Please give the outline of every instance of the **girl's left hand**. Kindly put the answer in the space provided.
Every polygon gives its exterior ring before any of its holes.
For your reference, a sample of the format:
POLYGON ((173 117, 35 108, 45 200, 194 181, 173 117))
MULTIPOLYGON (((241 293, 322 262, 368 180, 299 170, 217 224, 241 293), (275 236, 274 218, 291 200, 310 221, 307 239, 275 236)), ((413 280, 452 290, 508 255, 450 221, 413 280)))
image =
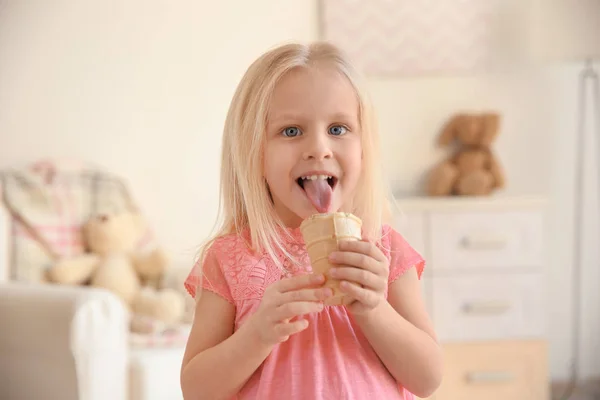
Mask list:
POLYGON ((344 241, 339 243, 339 251, 330 253, 329 261, 340 266, 330 270, 329 274, 332 278, 340 280, 340 289, 355 300, 347 306, 353 314, 363 314, 378 306, 385 298, 385 292, 388 284, 389 270, 389 263, 386 257, 373 242, 364 241, 344 241))

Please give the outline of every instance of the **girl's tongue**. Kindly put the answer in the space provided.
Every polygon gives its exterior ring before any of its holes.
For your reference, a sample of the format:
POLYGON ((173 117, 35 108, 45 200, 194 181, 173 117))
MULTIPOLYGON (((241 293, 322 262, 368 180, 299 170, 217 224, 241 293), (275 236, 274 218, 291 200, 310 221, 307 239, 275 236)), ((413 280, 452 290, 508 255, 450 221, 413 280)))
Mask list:
POLYGON ((308 180, 304 181, 303 186, 308 198, 319 213, 328 213, 331 205, 332 193, 332 189, 326 179, 316 179, 314 180, 308 180))

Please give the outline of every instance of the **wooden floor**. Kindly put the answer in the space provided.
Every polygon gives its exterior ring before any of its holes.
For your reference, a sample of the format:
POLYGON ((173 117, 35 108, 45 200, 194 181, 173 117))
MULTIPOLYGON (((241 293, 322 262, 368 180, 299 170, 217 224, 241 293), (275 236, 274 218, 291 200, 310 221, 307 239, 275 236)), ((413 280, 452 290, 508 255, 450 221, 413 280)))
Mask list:
POLYGON ((594 380, 578 384, 577 388, 572 395, 568 397, 564 396, 566 387, 567 388, 566 384, 552 384, 552 400, 600 400, 600 380, 594 380))

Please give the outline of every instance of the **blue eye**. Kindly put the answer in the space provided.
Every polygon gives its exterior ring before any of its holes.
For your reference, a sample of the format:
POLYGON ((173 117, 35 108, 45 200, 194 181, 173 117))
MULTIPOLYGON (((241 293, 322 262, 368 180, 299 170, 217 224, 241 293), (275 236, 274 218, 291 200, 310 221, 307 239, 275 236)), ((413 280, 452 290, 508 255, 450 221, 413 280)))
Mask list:
POLYGON ((283 130, 283 131, 284 136, 290 137, 294 137, 300 134, 300 132, 299 128, 295 127, 288 127, 283 130))
POLYGON ((329 134, 337 136, 345 134, 347 132, 347 128, 341 125, 336 125, 329 128, 329 134))

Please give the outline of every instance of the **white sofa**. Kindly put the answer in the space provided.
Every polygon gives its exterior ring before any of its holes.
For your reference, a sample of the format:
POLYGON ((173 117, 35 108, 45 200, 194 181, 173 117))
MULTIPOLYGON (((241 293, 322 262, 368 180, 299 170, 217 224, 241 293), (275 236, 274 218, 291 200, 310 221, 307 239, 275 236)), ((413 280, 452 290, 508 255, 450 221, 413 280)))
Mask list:
POLYGON ((167 348, 131 348, 129 344, 127 311, 113 294, 104 290, 76 287, 62 287, 50 285, 39 285, 11 282, 8 278, 8 260, 10 249, 8 218, 0 203, 0 327, 0 399, 13 400, 45 400, 49 399, 76 400, 173 400, 182 399, 179 383, 179 371, 184 348, 180 346, 167 348))

